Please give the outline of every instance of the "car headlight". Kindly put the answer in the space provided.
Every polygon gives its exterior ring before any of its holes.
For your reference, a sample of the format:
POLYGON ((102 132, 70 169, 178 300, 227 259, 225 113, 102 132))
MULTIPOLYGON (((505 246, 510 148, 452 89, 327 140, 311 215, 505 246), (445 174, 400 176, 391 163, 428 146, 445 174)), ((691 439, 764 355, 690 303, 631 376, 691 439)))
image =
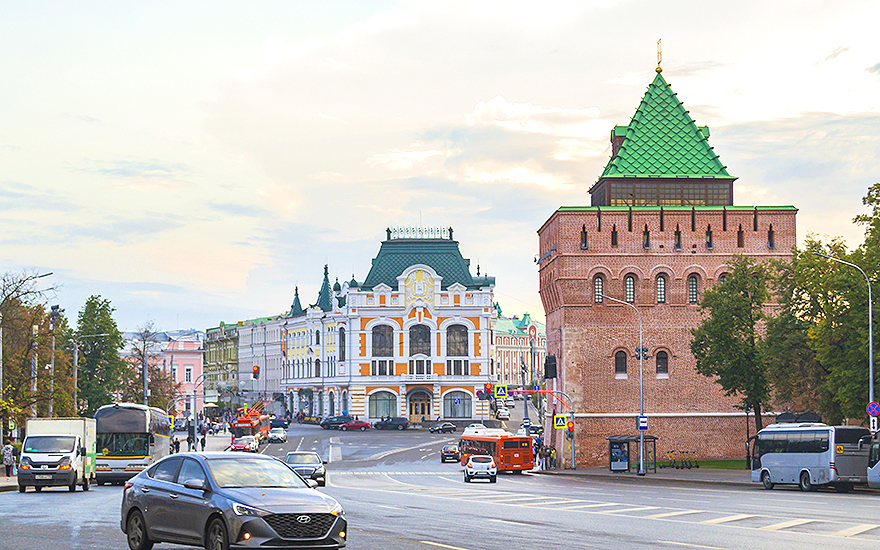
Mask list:
POLYGON ((324 475, 326 471, 324 467, 322 466, 323 467, 316 468, 314 472, 315 474, 320 475, 324 475))
POLYGON ((331 515, 337 516, 344 517, 344 510, 341 504, 337 503, 330 512, 331 515))
POLYGON ((269 512, 248 506, 236 502, 232 502, 232 509, 236 515, 241 516, 248 516, 261 517, 266 516, 271 514, 269 512))

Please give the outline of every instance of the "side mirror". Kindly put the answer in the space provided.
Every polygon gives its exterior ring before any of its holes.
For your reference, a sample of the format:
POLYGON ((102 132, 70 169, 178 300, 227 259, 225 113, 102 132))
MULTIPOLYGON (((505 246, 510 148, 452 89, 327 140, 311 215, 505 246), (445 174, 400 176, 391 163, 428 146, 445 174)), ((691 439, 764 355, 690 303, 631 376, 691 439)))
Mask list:
POLYGON ((87 455, 87 452, 85 447, 80 447, 79 452, 80 455, 85 456, 87 455))
POLYGON ((312 479, 307 479, 306 481, 310 488, 314 489, 318 487, 318 482, 312 479))
POLYGON ((185 488, 195 490, 206 490, 207 488, 205 484, 204 480, 198 479, 190 479, 185 482, 184 485, 185 488))
POLYGON ((328 461, 324 460, 323 459, 322 464, 326 465, 327 463, 328 465, 328 461))

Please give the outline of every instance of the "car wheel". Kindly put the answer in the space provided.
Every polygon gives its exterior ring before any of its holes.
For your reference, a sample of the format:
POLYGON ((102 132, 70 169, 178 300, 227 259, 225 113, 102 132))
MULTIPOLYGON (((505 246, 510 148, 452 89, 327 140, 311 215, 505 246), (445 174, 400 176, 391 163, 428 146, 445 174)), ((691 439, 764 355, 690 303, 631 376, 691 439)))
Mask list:
POLYGON ((206 542, 205 546, 206 550, 229 550, 229 544, 225 525, 222 519, 216 517, 209 525, 206 536, 206 542))
POLYGON ((469 483, 471 481, 470 477, 466 474, 464 476, 464 482, 469 483))
POLYGON ((90 487, 90 481, 88 477, 86 476, 83 481, 82 484, 82 488, 84 492, 85 492, 89 491, 90 487))
POLYGON ((27 488, 23 485, 19 485, 18 488, 19 492, 21 493, 25 493, 26 489, 27 488))
POLYGON ((360 432, 361 430, 362 432, 366 430, 366 427, 365 426, 361 426, 360 428, 360 432))
POLYGON ((42 488, 41 486, 34 486, 35 492, 41 492, 42 488))
POLYGON ((400 431, 404 430, 404 426, 402 425, 398 425, 397 429, 400 431))
POLYGON ((774 484, 771 480, 770 473, 766 471, 761 474, 761 481, 765 489, 770 490, 774 488, 774 484))
POLYGON ((128 545, 131 550, 150 550, 153 546, 153 542, 148 539, 146 527, 143 516, 140 511, 136 510, 130 514, 127 522, 126 531, 128 545))
POLYGON ((800 478, 799 488, 802 490, 800 491, 809 492, 815 489, 811 482, 810 475, 808 472, 802 472, 800 478))
POLYGON ((75 476, 74 479, 70 485, 68 486, 70 492, 76 492, 77 480, 75 476))
POLYGON ((347 427, 343 426, 342 425, 339 429, 342 431, 347 431, 347 427))
POLYGON ((490 478, 490 482, 492 483, 496 483, 496 476, 491 476, 490 478))

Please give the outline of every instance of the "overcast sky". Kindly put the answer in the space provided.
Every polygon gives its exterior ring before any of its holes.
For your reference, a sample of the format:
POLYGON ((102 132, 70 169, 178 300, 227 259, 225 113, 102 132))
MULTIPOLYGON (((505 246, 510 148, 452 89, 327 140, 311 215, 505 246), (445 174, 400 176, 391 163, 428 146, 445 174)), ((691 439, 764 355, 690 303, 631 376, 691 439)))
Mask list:
POLYGON ((131 331, 151 320, 159 329, 204 328, 288 310, 298 284, 303 303, 315 303, 325 262, 333 279, 363 281, 388 226, 450 226, 473 270, 496 277, 496 296, 506 315, 529 313, 543 320, 536 265, 537 231, 559 206, 590 205, 588 191, 610 156, 609 135, 614 124, 627 124, 654 75, 657 39, 663 38, 663 74, 698 124, 711 127, 710 143, 735 177, 735 204, 798 206, 798 234, 841 235, 853 248, 862 242, 863 229, 852 224, 868 186, 880 180, 880 1, 659 1, 484 2, 324 0, 273 2, 6 2, 0 19, 0 271, 52 271, 51 283, 62 287, 53 298, 73 319, 91 294, 112 300, 120 328, 131 331))

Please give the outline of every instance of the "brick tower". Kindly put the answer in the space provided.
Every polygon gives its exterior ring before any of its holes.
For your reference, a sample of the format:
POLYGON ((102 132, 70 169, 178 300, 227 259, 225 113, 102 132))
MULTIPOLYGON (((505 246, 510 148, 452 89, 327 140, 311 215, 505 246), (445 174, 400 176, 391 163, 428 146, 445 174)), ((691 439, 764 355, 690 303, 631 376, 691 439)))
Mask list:
MULTIPOLYGON (((643 365, 645 414, 650 418, 649 434, 657 437, 658 458, 670 450, 690 450, 702 458, 744 458, 747 420, 736 397, 726 396, 718 383, 695 372, 695 360, 690 352, 691 330, 703 319, 697 303, 705 289, 722 282, 735 255, 746 255, 757 261, 789 257, 796 240, 796 209, 792 206, 733 206, 733 181, 708 142, 709 128, 697 126, 662 76, 660 67, 628 126, 615 126, 611 134, 612 156, 590 192, 591 207, 559 207, 538 231, 540 292, 547 319, 547 354, 557 356, 558 378, 553 384, 573 398, 576 424, 576 458, 579 465, 608 464, 608 435, 636 435, 639 406, 639 318, 630 306, 603 299, 603 295, 634 305, 641 316, 644 346, 649 350, 643 365)), ((561 449, 563 439, 554 435, 549 441, 561 449)))

